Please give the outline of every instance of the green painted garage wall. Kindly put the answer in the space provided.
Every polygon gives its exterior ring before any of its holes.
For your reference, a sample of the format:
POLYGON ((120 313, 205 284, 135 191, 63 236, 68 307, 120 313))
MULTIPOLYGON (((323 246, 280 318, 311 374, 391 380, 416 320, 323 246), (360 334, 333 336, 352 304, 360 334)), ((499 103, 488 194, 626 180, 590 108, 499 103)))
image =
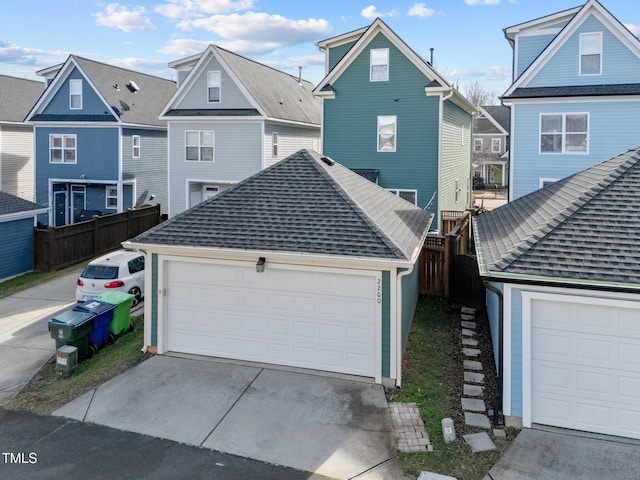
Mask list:
POLYGON ((390 311, 390 280, 391 276, 389 271, 382 271, 382 343, 382 377, 390 378, 391 335, 390 328, 391 324, 390 320, 391 316, 390 311))

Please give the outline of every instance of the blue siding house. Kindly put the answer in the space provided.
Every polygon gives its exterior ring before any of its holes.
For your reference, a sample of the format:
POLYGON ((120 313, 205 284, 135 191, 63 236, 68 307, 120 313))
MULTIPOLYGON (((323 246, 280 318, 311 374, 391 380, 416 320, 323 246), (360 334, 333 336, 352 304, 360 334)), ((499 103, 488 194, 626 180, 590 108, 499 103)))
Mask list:
POLYGON ((175 90, 174 82, 71 55, 65 63, 38 72, 47 82, 46 89, 25 120, 34 126, 36 174, 35 196, 37 205, 47 205, 48 213, 39 216, 39 223, 54 226, 70 224, 98 213, 116 213, 148 203, 160 203, 165 214, 167 202, 167 143, 166 124, 158 118, 161 110, 175 90))
POLYGON ((326 75, 313 92, 323 99, 323 153, 375 181, 381 186, 410 202, 433 213, 439 221, 439 210, 464 210, 470 203, 471 144, 472 105, 428 62, 414 52, 381 19, 376 19, 370 26, 319 42, 318 47, 325 52, 326 75))
POLYGON ((640 131, 637 127, 637 119, 640 114, 640 43, 630 31, 596 0, 589 0, 582 6, 506 28, 504 32, 513 49, 514 61, 513 83, 502 97, 503 103, 511 107, 510 167, 509 194, 511 200, 586 168, 640 143, 640 131))

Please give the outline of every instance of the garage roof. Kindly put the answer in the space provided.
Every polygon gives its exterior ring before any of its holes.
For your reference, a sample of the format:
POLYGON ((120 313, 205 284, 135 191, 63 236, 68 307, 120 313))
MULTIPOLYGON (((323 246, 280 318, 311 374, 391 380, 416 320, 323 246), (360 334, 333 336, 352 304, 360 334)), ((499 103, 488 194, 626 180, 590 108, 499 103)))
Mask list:
POLYGON ((577 280, 581 283, 640 286, 640 246, 637 240, 640 224, 640 146, 620 155, 522 197, 508 204, 474 218, 474 233, 481 274, 486 277, 528 276, 564 280, 577 280))
POLYGON ((403 261, 415 261, 433 218, 431 214, 398 197, 330 159, 310 150, 301 150, 287 158, 135 238, 132 243, 248 250, 291 252, 381 258, 403 261))

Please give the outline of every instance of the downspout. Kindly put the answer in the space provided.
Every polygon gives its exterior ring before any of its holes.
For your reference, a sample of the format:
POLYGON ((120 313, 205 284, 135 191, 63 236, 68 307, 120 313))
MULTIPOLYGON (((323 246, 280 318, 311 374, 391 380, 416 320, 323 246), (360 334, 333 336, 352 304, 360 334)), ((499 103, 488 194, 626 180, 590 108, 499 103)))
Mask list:
POLYGON ((444 102, 450 99, 454 93, 454 89, 450 88, 448 95, 440 96, 439 129, 438 140, 438 176, 437 181, 438 189, 437 187, 438 201, 438 209, 436 213, 438 221, 438 231, 441 231, 442 225, 442 220, 439 212, 442 207, 442 203, 441 192, 444 190, 441 184, 442 176, 442 139, 443 133, 444 111, 444 102))
POLYGON ((402 354, 403 356, 402 341, 403 336, 402 333, 402 288, 401 286, 402 278, 412 273, 415 267, 415 262, 407 269, 397 274, 396 281, 396 343, 397 341, 396 350, 396 387, 400 389, 402 382, 402 354))
POLYGON ((494 408, 494 422, 500 425, 504 425, 503 406, 503 384, 504 356, 504 298, 502 292, 487 281, 483 281, 485 288, 491 292, 496 294, 498 298, 498 343, 500 353, 498 359, 497 378, 498 376, 498 394, 494 408))

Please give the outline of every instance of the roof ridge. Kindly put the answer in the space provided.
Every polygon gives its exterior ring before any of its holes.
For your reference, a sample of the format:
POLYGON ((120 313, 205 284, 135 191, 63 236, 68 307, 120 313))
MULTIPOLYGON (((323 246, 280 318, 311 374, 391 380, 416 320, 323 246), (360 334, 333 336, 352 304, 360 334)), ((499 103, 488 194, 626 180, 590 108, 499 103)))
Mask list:
MULTIPOLYGON (((129 72, 134 74, 152 78, 157 80, 161 80, 169 82, 176 83, 175 81, 168 78, 158 76, 135 70, 128 68, 115 65, 91 59, 73 54, 71 54, 70 57, 76 60, 81 60, 87 62, 104 66, 109 68, 116 69, 126 72, 129 72)), ((64 62, 62 65, 64 66, 64 62)))

